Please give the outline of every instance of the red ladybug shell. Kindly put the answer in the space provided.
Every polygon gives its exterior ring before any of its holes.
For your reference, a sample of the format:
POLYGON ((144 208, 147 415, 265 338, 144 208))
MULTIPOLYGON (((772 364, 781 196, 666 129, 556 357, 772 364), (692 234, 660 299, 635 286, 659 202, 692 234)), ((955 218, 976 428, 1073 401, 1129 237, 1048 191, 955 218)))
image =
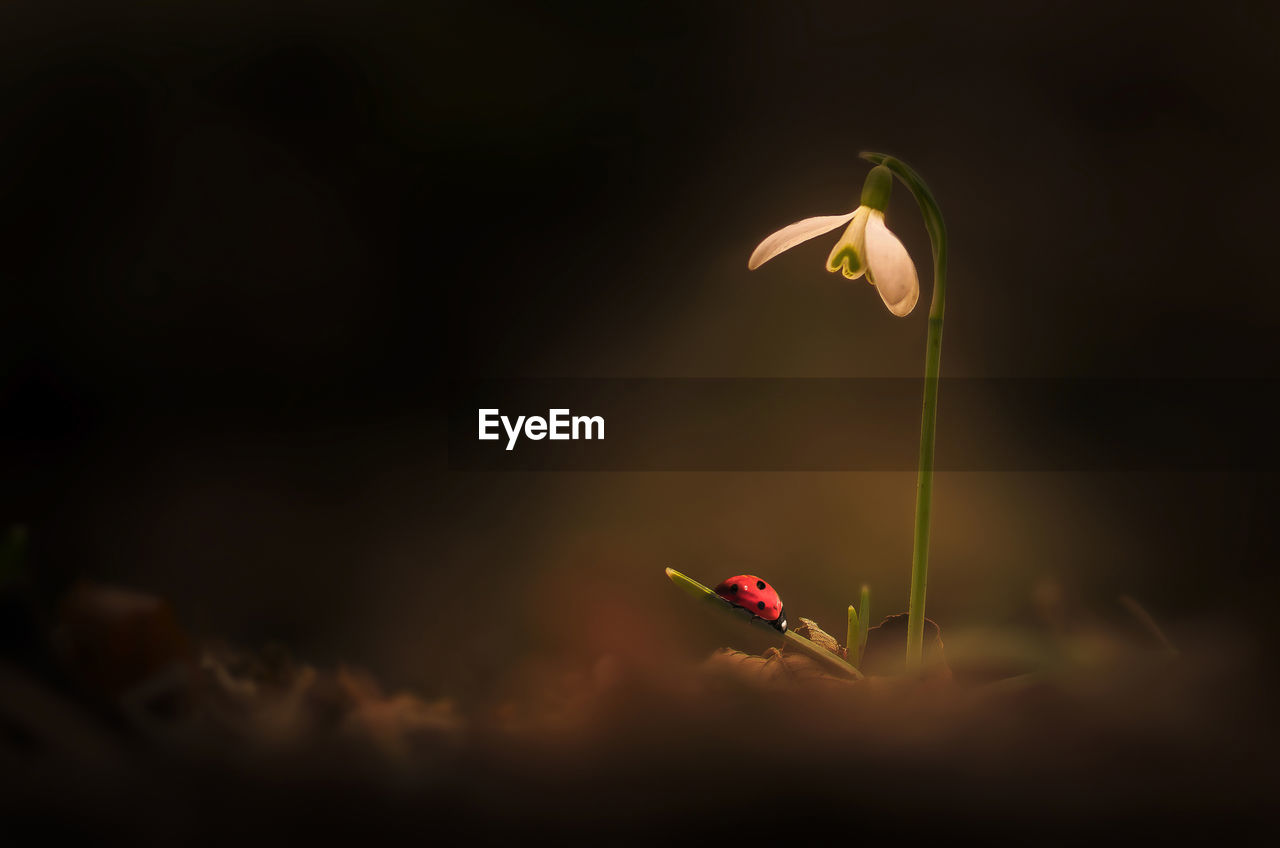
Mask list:
POLYGON ((714 591, 719 596, 733 605, 741 608, 764 620, 780 631, 785 632, 786 626, 782 600, 776 590, 765 581, 754 575, 745 574, 728 578, 717 586, 714 591))

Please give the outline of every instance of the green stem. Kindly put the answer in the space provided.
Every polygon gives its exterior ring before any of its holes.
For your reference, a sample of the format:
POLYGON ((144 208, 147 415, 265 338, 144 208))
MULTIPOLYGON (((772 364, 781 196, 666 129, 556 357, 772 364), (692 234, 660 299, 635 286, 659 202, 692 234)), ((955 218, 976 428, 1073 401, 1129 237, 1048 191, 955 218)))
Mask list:
POLYGON ((946 289, 947 251, 946 227, 939 207, 927 186, 914 170, 899 160, 883 154, 863 152, 861 158, 890 169, 911 191, 921 210, 931 241, 934 263, 934 284, 927 335, 914 535, 914 543, 909 611, 906 664, 909 671, 919 668, 922 659, 935 449, 936 419, 941 347, 946 289))
POLYGON ((868 584, 863 584, 861 588, 859 619, 861 623, 860 626, 859 639, 857 643, 857 658, 856 667, 861 668, 870 626, 870 590, 868 584))
POLYGON ((849 605, 847 611, 848 621, 846 639, 846 658, 851 665, 858 667, 858 657, 857 650, 860 638, 859 631, 859 620, 857 611, 853 605, 849 605))

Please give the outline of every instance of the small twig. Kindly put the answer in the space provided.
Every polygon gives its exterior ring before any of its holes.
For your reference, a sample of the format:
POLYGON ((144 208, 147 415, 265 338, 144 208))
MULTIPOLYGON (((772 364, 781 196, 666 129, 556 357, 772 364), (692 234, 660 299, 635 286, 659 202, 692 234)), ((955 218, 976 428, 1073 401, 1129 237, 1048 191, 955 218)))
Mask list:
POLYGON ((1118 598, 1134 618, 1145 627, 1166 650, 1169 654, 1176 656, 1180 653, 1144 607, 1129 595, 1122 594, 1118 598))

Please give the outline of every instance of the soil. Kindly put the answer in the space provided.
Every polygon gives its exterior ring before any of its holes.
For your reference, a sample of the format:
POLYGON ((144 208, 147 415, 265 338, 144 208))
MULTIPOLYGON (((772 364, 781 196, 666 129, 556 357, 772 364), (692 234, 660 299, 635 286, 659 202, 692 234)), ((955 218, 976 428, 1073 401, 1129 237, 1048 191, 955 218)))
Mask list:
MULTIPOLYGON (((162 600, 124 590, 82 585, 48 614, 8 601, 9 622, 28 622, 27 649, 0 660, 0 754, 6 829, 70 835, 108 834, 126 842, 207 843, 265 839, 422 837, 483 839, 537 834, 567 842, 643 843, 673 835, 798 840, 980 836, 1047 843, 1129 832, 1140 838, 1255 833, 1268 826, 1277 785, 1271 715, 1248 663, 1222 645, 1181 654, 1099 633, 1082 634, 1062 652, 1076 659, 988 682, 947 665, 938 626, 930 626, 931 670, 916 680, 872 673, 902 646, 905 617, 891 617, 869 632, 864 681, 836 681, 803 656, 784 651, 753 655, 725 648, 700 661, 644 664, 604 656, 589 668, 544 675, 533 686, 498 703, 463 705, 427 695, 388 692, 364 669, 315 667, 278 648, 248 651, 187 636, 162 600)), ((806 620, 810 638, 839 643, 806 620)))

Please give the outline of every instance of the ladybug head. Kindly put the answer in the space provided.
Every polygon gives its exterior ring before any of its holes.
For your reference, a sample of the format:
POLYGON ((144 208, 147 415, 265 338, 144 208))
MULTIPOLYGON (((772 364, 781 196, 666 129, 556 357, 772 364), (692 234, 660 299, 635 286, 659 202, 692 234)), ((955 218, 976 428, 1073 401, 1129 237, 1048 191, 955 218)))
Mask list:
POLYGON ((787 629, 787 622, 785 614, 785 606, 780 611, 780 612, 776 620, 769 622, 770 626, 782 633, 785 633, 787 629))

